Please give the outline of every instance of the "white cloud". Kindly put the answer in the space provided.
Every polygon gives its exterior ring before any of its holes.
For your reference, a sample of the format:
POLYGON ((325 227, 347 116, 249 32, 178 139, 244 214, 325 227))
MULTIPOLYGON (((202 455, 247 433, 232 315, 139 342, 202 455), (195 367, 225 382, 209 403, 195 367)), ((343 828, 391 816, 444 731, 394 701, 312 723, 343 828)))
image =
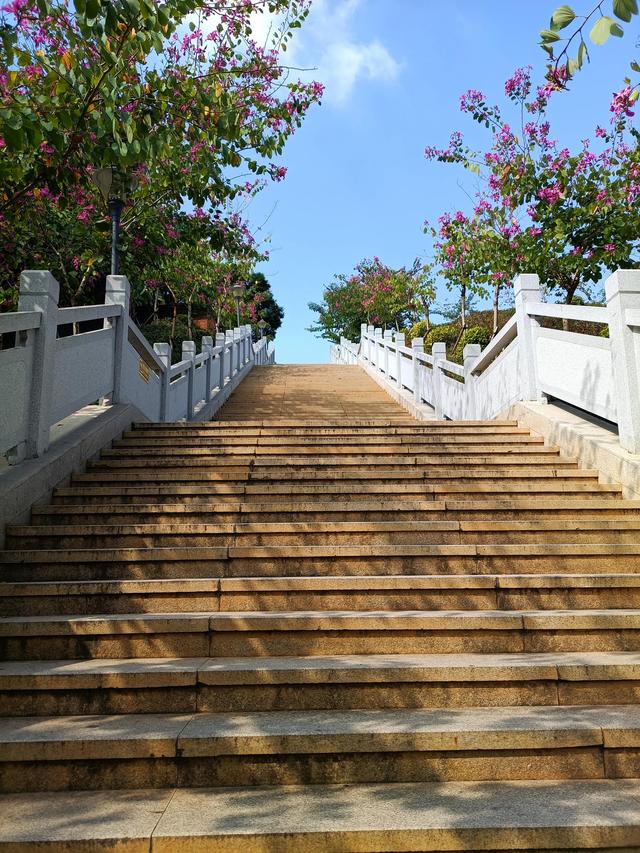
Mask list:
MULTIPOLYGON (((286 65, 315 70, 298 72, 306 79, 317 79, 325 84, 325 101, 337 105, 346 105, 360 81, 376 81, 382 83, 391 83, 397 79, 401 70, 401 65, 378 39, 367 42, 359 41, 353 32, 354 18, 364 5, 362 0, 313 0, 311 12, 300 30, 295 31, 294 37, 284 58, 286 65)), ((253 28, 255 40, 261 44, 267 44, 276 23, 271 15, 256 13, 253 28)))

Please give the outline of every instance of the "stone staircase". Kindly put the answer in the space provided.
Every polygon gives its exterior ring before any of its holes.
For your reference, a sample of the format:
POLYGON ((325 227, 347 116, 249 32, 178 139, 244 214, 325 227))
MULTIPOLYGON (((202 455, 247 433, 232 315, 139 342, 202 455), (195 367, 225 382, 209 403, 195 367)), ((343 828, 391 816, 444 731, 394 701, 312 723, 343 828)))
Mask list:
POLYGON ((51 506, 34 507, 31 525, 10 528, 1 562, 0 682, 0 851, 214 851, 221 853, 387 853, 462 850, 640 850, 640 505, 513 423, 416 422, 356 366, 255 367, 212 424, 140 424, 55 494, 51 506))

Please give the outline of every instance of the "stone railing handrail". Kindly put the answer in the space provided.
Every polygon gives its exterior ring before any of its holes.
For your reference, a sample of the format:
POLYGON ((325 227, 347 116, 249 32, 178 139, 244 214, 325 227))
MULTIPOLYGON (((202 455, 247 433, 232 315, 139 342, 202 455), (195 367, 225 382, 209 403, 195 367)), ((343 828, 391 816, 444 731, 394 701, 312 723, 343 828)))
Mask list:
POLYGON ((546 401, 550 396, 617 424, 621 446, 631 453, 640 454, 640 270, 617 270, 606 282, 607 307, 563 305, 543 302, 538 276, 521 274, 514 282, 515 313, 483 351, 477 343, 464 346, 462 366, 447 360, 445 343, 433 343, 431 354, 425 353, 423 339, 415 338, 407 348, 403 333, 362 325, 359 346, 343 338, 332 349, 332 360, 341 363, 365 365, 396 390, 412 392, 414 403, 429 405, 437 418, 469 420, 497 418, 519 401, 546 401), (543 327, 539 321, 544 318, 585 321, 608 326, 608 338, 543 327))
POLYGON ((274 353, 265 338, 253 344, 251 326, 243 326, 212 337, 203 335, 201 352, 197 354, 194 341, 184 341, 181 361, 172 365, 170 344, 160 343, 150 346, 142 333, 129 317, 129 283, 125 276, 107 276, 105 304, 67 308, 58 308, 59 284, 48 271, 24 271, 21 276, 18 312, 0 314, 0 336, 12 335, 0 351, 0 454, 6 454, 11 463, 43 455, 49 446, 51 426, 101 398, 135 406, 143 417, 151 421, 205 420, 211 418, 254 364, 274 363, 274 353), (58 337, 62 326, 71 326, 73 334, 58 337), (90 321, 95 328, 88 331, 77 326, 90 321))

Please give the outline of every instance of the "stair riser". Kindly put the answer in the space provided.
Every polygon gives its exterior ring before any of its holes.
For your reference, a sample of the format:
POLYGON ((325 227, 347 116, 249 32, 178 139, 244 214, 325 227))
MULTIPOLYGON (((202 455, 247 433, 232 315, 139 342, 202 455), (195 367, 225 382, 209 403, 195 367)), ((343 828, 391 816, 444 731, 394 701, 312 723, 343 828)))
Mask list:
POLYGON ((63 689, 47 689, 3 690, 0 682, 0 716, 33 716, 35 707, 40 715, 53 716, 95 714, 190 713, 200 712, 221 713, 231 712, 331 710, 335 711, 427 708, 503 707, 618 704, 623 705, 640 703, 640 681, 592 681, 558 682, 549 680, 445 682, 396 681, 392 678, 376 683, 373 674, 371 683, 357 684, 344 683, 246 684, 182 684, 169 676, 164 686, 146 687, 144 677, 126 679, 120 688, 101 687, 74 689, 71 682, 63 689))
POLYGON ((371 752, 338 751, 327 754, 250 755, 228 755, 174 758, 164 757, 126 758, 110 757, 106 760, 0 762, 0 793, 135 788, 204 787, 319 784, 350 784, 382 782, 489 781, 524 779, 569 779, 638 778, 640 774, 640 757, 632 750, 604 750, 598 746, 548 749, 443 752, 413 751, 379 752, 373 738, 371 752))
POLYGON ((199 594, 159 595, 151 594, 76 595, 14 596, 0 599, 0 616, 90 615, 135 613, 263 611, 346 610, 523 610, 640 608, 640 587, 610 589, 587 589, 496 592, 492 590, 447 592, 416 591, 410 592, 389 591, 360 593, 356 592, 335 593, 221 594, 199 594))
POLYGON ((465 574, 488 574, 567 573, 586 574, 633 573, 640 571, 640 555, 626 555, 622 561, 617 556, 593 555, 525 556, 419 556, 411 557, 371 556, 359 558, 340 557, 335 559, 307 558, 235 558, 231 560, 136 560, 82 561, 66 562, 54 559, 25 564, 2 563, 2 578, 7 581, 117 580, 122 579, 250 577, 290 577, 320 574, 327 576, 465 574))
POLYGON ((116 634, 99 635, 6 637, 0 638, 0 654, 7 660, 51 660, 70 659, 206 657, 261 657, 378 654, 523 653, 585 651, 640 651, 640 629, 512 630, 390 630, 374 630, 328 631, 321 629, 310 631, 223 631, 188 633, 116 634))
POLYGON ((490 544, 498 542, 502 544, 537 543, 602 543, 613 542, 634 544, 640 539, 640 529, 564 530, 542 530, 523 531, 410 531, 379 533, 352 532, 235 534, 108 534, 25 536, 7 536, 7 549, 71 549, 129 547, 136 548, 172 547, 269 546, 320 546, 329 542, 338 546, 357 545, 425 545, 490 544))
MULTIPOLYGON (((120 507, 115 511, 97 506, 94 511, 77 513, 72 510, 63 513, 39 512, 32 515, 32 523, 40 525, 101 524, 198 524, 327 522, 381 522, 389 520, 390 510, 351 511, 311 510, 300 511, 294 510, 243 512, 220 512, 212 510, 199 511, 194 508, 186 512, 172 512, 167 508, 158 512, 152 512, 142 507, 124 511, 120 507)), ((393 520, 402 522, 432 520, 436 521, 457 520, 513 520, 532 521, 543 519, 569 518, 575 521, 581 517, 603 519, 638 518, 638 511, 634 509, 617 508, 616 501, 608 508, 582 506, 578 509, 518 510, 503 509, 463 511, 459 510, 407 509, 392 508, 393 520)), ((91 503, 87 499, 83 504, 91 503)))

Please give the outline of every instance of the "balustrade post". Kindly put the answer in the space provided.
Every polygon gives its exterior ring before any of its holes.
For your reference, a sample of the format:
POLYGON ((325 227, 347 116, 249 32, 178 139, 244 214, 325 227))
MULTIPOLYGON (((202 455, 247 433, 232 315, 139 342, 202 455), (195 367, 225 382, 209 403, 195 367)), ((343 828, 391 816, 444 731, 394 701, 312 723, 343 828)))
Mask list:
POLYGON ((240 327, 235 327, 233 330, 233 337, 234 343, 233 347, 235 367, 235 372, 239 373, 241 369, 241 341, 242 335, 240 327))
POLYGON ((411 346, 412 350, 412 376, 414 401, 417 403, 422 403, 422 398, 420 384, 420 363, 417 356, 424 353, 424 340, 422 337, 412 338, 411 346))
POLYGON ((619 439, 621 446, 630 453, 640 454, 640 323, 637 318, 640 311, 640 270, 618 270, 609 277, 605 284, 615 397, 619 439), (635 314, 635 319, 630 316, 631 311, 635 314))
POLYGON ((523 274, 516 277, 514 281, 515 310, 517 327, 521 398, 526 401, 546 401, 540 391, 537 374, 536 335, 539 322, 534 318, 528 315, 526 308, 527 303, 542 301, 542 292, 540 287, 539 278, 536 274, 523 274))
POLYGON ((187 407, 187 421, 192 420, 194 409, 194 392, 195 364, 194 360, 196 355, 196 346, 194 341, 183 341, 182 346, 182 360, 190 360, 190 365, 188 369, 188 384, 187 407))
POLYGON ((215 341, 216 348, 220 347, 221 350, 218 356, 219 362, 219 379, 218 383, 219 387, 219 392, 223 390, 225 383, 225 342, 226 340, 224 332, 216 332, 215 341))
POLYGON ((24 446, 20 445, 12 457, 12 463, 19 462, 23 457, 32 458, 42 455, 48 449, 51 420, 51 408, 56 346, 59 290, 59 284, 49 271, 32 270, 21 272, 18 311, 38 311, 41 315, 41 323, 34 335, 33 356, 26 441, 24 446))
POLYGON ((385 377, 389 380, 389 372, 390 350, 393 343, 393 330, 385 330, 383 333, 383 361, 385 377))
MULTIPOLYGON (((233 370, 234 372, 233 359, 234 347, 233 343, 234 337, 232 328, 225 331, 225 360, 228 360, 228 370, 229 382, 233 377, 233 370)), ((226 376, 226 369, 225 371, 225 378, 226 376)))
POLYGON ((157 354, 158 360, 162 362, 164 368, 161 375, 160 421, 164 423, 168 420, 168 412, 170 388, 170 375, 169 373, 171 365, 171 347, 169 343, 161 342, 153 345, 154 352, 157 354))
POLYGON ((369 363, 375 366, 375 327, 372 325, 367 325, 368 351, 368 359, 369 363))
POLYGON ((383 357, 382 355, 383 339, 383 332, 382 328, 378 328, 376 327, 374 331, 375 360, 375 366, 377 371, 382 372, 383 357))
POLYGON ((464 386, 465 390, 464 417, 467 420, 475 420, 480 419, 479 416, 476 395, 476 379, 471 372, 471 368, 481 353, 481 346, 478 344, 466 344, 463 349, 464 386))
POLYGON ((434 409, 436 421, 444 418, 442 404, 442 372, 440 366, 441 362, 446 360, 446 344, 443 342, 437 342, 432 345, 433 369, 433 378, 434 400, 432 404, 434 409))
POLYGON ((212 390, 212 386, 213 340, 212 336, 203 336, 201 342, 202 352, 207 354, 207 358, 205 364, 206 377, 205 402, 207 403, 213 398, 212 390))
POLYGON ((251 362, 254 361, 253 340, 252 333, 252 329, 251 325, 246 325, 247 333, 247 362, 251 362))
POLYGON ((130 288, 129 282, 126 276, 114 275, 106 276, 105 304, 121 305, 122 309, 121 316, 112 321, 105 321, 115 327, 114 360, 114 374, 112 398, 113 403, 122 402, 122 381, 125 362, 125 356, 128 339, 130 288))
POLYGON ((363 359, 368 362, 368 353, 367 349, 368 345, 367 336, 367 323, 362 323, 360 327, 360 353, 363 359))
POLYGON ((405 334, 402 332, 395 332, 396 358, 396 383, 398 388, 402 389, 403 385, 402 380, 402 361, 403 357, 401 351, 401 347, 404 347, 405 343, 405 334))

